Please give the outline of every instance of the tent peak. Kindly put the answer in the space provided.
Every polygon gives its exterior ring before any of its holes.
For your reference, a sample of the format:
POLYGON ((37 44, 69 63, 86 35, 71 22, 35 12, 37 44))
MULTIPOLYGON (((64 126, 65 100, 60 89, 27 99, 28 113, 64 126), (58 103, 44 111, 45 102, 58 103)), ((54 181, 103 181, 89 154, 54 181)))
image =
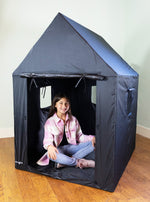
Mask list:
POLYGON ((40 38, 36 43, 22 62, 19 66, 15 71, 15 74, 30 73, 34 72, 36 73, 41 72, 45 73, 48 72, 53 73, 74 74, 91 73, 96 74, 100 73, 105 76, 128 75, 137 76, 137 73, 122 59, 102 37, 92 31, 69 18, 60 12, 58 13, 52 22, 40 38))

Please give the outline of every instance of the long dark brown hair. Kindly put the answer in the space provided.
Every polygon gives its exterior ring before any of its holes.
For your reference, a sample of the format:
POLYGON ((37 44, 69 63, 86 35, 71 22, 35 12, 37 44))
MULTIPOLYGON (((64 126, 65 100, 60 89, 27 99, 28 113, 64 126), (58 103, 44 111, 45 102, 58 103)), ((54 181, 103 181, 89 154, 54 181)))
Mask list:
POLYGON ((50 109, 48 117, 49 118, 54 115, 57 111, 56 107, 55 106, 58 101, 63 98, 66 98, 69 103, 69 109, 67 113, 68 113, 70 119, 72 115, 71 110, 71 106, 69 98, 64 94, 62 93, 58 93, 58 94, 54 96, 52 103, 52 106, 51 104, 50 109))

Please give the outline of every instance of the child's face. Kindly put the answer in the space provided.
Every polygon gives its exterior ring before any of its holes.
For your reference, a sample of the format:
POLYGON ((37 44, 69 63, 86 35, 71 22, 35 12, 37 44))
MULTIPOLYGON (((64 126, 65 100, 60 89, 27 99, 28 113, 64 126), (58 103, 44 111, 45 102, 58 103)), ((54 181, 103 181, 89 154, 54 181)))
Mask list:
POLYGON ((56 102, 55 106, 57 110, 57 113, 64 114, 68 111, 70 106, 69 102, 66 98, 62 98, 57 102, 56 102))

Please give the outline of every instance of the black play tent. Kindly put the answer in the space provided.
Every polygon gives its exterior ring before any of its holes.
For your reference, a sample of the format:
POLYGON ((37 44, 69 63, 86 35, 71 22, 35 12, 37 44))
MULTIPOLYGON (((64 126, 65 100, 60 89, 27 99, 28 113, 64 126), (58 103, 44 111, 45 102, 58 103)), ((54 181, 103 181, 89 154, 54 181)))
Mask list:
POLYGON ((69 181, 110 191, 114 190, 128 162, 135 147, 136 122, 137 100, 138 74, 109 46, 103 38, 65 16, 59 13, 19 66, 13 73, 14 111, 15 143, 15 168, 25 170, 50 176, 55 178, 69 181), (36 165, 36 161, 46 152, 43 148, 42 143, 44 132, 43 126, 47 118, 49 108, 40 108, 40 88, 46 88, 51 85, 51 94, 52 98, 56 93, 64 91, 70 97, 73 115, 75 115, 79 121, 84 134, 96 134, 96 150, 85 158, 95 159, 96 163, 95 169, 90 168, 86 169, 70 168, 56 169, 52 162, 47 166, 40 166, 36 165), (91 101, 92 91, 94 85, 96 88, 96 104, 91 101))

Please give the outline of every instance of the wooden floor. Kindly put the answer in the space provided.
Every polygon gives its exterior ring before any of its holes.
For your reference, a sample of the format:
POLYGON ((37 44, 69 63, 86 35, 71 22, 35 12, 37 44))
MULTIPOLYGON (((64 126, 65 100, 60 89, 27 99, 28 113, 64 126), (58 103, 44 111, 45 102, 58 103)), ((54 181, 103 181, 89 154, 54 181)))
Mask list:
POLYGON ((120 180, 118 185, 114 193, 107 192, 105 191, 76 184, 71 183, 32 173, 15 169, 14 166, 14 138, 8 138, 0 139, 0 202, 6 201, 13 202, 20 202, 24 201, 35 202, 46 202, 44 201, 53 202, 80 202, 84 202, 92 201, 96 202, 115 201, 127 201, 134 202, 150 201, 150 139, 145 138, 141 136, 137 135, 136 148, 127 166, 123 175, 120 180))

